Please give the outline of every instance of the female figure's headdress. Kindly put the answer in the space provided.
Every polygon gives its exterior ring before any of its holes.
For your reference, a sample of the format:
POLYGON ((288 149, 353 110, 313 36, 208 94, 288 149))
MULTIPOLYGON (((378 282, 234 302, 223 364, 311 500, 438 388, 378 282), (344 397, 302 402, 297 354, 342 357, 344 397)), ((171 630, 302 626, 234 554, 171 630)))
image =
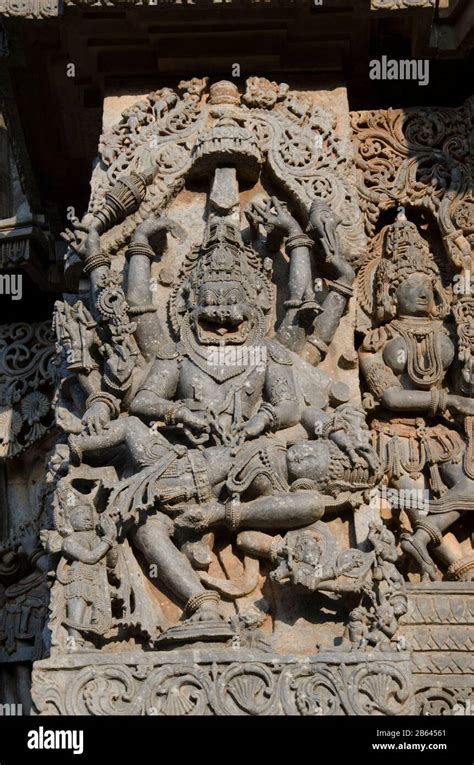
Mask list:
POLYGON ((395 222, 386 227, 381 235, 381 254, 361 268, 358 281, 362 281, 362 304, 369 312, 374 314, 377 323, 382 323, 393 318, 396 314, 396 294, 399 287, 408 277, 415 273, 425 274, 431 281, 436 303, 436 314, 440 318, 449 312, 449 295, 442 283, 440 271, 430 252, 429 245, 418 230, 415 224, 407 219, 404 208, 399 206, 395 222))

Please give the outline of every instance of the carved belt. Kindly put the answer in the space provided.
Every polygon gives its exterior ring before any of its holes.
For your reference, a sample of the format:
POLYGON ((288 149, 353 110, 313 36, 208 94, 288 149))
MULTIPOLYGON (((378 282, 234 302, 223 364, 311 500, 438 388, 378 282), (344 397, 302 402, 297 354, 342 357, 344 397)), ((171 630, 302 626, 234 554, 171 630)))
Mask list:
POLYGON ((394 423, 375 421, 371 424, 378 444, 378 454, 386 472, 396 479, 401 477, 403 470, 414 479, 418 479, 427 464, 430 470, 431 486, 434 492, 442 495, 446 489, 438 471, 438 465, 449 461, 459 462, 464 449, 464 443, 459 433, 446 427, 440 423, 427 428, 418 417, 417 420, 394 423), (408 457, 405 456, 399 444, 400 439, 408 443, 408 457))
POLYGON ((259 439, 253 444, 239 450, 234 464, 229 473, 226 485, 229 492, 241 494, 246 490, 257 477, 264 476, 269 480, 274 490, 287 492, 289 488, 287 481, 280 473, 274 458, 270 453, 270 449, 277 449, 281 451, 286 451, 286 447, 279 442, 273 441, 269 444, 267 439, 259 439))

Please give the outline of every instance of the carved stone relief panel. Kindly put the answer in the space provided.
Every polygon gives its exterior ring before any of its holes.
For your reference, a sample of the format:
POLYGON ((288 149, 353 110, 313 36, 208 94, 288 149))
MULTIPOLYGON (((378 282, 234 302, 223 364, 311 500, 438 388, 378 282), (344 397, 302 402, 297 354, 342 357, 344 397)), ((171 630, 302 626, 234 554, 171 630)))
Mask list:
POLYGON ((52 399, 55 376, 54 361, 55 345, 50 321, 31 325, 19 323, 0 326, 0 372, 1 376, 0 397, 0 457, 4 459, 19 455, 44 435, 53 423, 52 399))
POLYGON ((472 322, 473 302, 471 288, 473 229, 474 223, 472 191, 472 100, 459 109, 414 109, 352 114, 361 200, 371 244, 358 269, 358 327, 365 336, 359 353, 367 391, 365 404, 372 410, 371 425, 384 468, 387 491, 403 489, 420 497, 418 507, 399 504, 400 524, 414 525, 416 532, 402 541, 402 547, 417 563, 425 577, 437 578, 440 568, 448 578, 470 580, 474 564, 468 519, 472 501, 472 322))
MULTIPOLYGON (((413 641, 417 607, 438 583, 448 602, 469 591, 474 567, 469 520, 474 475, 472 465, 471 300, 456 293, 456 276, 466 278, 472 233, 467 117, 471 109, 357 113, 350 118, 344 91, 295 92, 287 85, 252 76, 241 91, 231 82, 197 78, 131 99, 109 99, 87 213, 65 232, 70 290, 56 305, 56 424, 61 433, 52 452, 44 487, 42 539, 54 574, 48 622, 52 654, 34 665, 33 696, 38 713, 250 714, 413 714, 431 698, 423 667, 424 648, 413 641)), ((443 653, 444 623, 430 637, 443 653)))

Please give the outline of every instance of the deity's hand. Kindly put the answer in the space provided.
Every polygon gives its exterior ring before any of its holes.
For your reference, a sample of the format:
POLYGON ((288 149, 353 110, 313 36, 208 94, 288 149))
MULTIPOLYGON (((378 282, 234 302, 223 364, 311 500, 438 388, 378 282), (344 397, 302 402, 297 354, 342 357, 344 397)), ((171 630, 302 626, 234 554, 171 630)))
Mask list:
POLYGON ((47 529, 41 529, 39 532, 39 538, 40 542, 45 549, 49 552, 49 544, 50 540, 51 530, 47 529))
POLYGON ((68 228, 61 234, 61 238, 65 240, 70 248, 83 260, 87 257, 90 257, 100 252, 100 244, 101 222, 96 218, 92 214, 88 213, 81 222, 76 216, 71 219, 72 230, 68 228))
POLYGON ((447 405, 450 410, 458 414, 466 416, 474 416, 474 399, 462 396, 456 395, 449 395, 447 401, 447 405))
POLYGON ((299 584, 313 591, 317 589, 320 583, 320 578, 316 576, 315 572, 308 572, 303 569, 299 568, 294 571, 292 576, 293 584, 299 584))
POLYGON ((359 438, 351 438, 350 435, 343 431, 334 431, 329 437, 349 458, 353 467, 366 467, 375 472, 379 471, 380 465, 379 458, 370 443, 365 442, 359 438))
POLYGON ((105 514, 103 514, 99 521, 98 528, 104 538, 111 542, 115 541, 117 534, 117 528, 112 518, 111 518, 105 514))
POLYGON ((216 502, 205 505, 191 505, 174 520, 177 527, 189 529, 202 532, 208 529, 212 526, 219 523, 224 522, 225 516, 225 506, 216 502))
POLYGON ((377 454, 371 445, 368 445, 361 445, 357 446, 355 450, 359 458, 362 460, 363 464, 373 471, 378 476, 381 469, 381 465, 380 460, 377 454))
POLYGON ((285 203, 279 201, 275 196, 270 199, 266 199, 260 202, 254 202, 250 204, 245 213, 250 224, 254 229, 261 223, 275 244, 288 236, 302 233, 301 227, 294 217, 290 213, 285 203))
POLYGON ((241 432, 245 440, 255 438, 265 433, 268 429, 268 419, 264 415, 260 414, 256 414, 247 421, 243 426, 241 432))
POLYGON ((291 572, 285 562, 281 562, 279 566, 270 573, 271 579, 282 584, 286 584, 291 582, 291 572))
POLYGON ((103 344, 99 349, 105 359, 104 366, 104 374, 108 379, 120 384, 124 384, 130 378, 136 363, 137 352, 129 341, 126 340, 120 344, 114 347, 107 343, 103 344))
POLYGON ((342 575, 349 574, 353 571, 354 567, 354 562, 351 560, 345 560, 342 564, 335 572, 336 576, 340 576, 342 575))
POLYGON ((183 424, 183 426, 188 428, 193 431, 200 433, 209 432, 210 429, 209 422, 205 414, 192 412, 184 405, 178 409, 175 416, 175 422, 183 424))
MULTIPOLYGON (((323 241, 329 238, 333 240, 335 231, 341 220, 327 204, 316 199, 312 204, 309 212, 308 223, 306 230, 310 235, 323 241)), ((334 242, 329 243, 334 246, 334 242)))
POLYGON ((110 410, 108 405, 100 401, 96 401, 89 407, 82 418, 82 422, 88 431, 90 435, 99 434, 102 430, 107 429, 110 421, 110 410))
POLYGON ((207 529, 206 514, 203 508, 198 505, 193 505, 175 519, 175 526, 182 528, 191 529, 195 531, 203 531, 207 529))
POLYGON ((138 226, 134 233, 133 238, 133 242, 143 242, 148 244, 151 237, 161 234, 164 242, 165 233, 169 232, 174 237, 182 241, 185 239, 185 232, 182 226, 168 218, 156 215, 151 215, 138 226))

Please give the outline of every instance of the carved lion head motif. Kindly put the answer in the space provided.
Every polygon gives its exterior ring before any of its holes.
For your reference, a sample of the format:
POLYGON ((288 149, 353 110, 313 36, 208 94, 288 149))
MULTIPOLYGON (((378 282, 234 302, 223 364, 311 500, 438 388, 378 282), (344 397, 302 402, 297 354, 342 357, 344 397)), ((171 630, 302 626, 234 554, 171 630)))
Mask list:
POLYGON ((183 268, 180 281, 171 299, 170 308, 173 327, 178 334, 184 317, 188 319, 197 340, 201 345, 244 344, 249 337, 251 330, 262 323, 264 314, 270 309, 272 294, 271 286, 260 261, 250 249, 244 246, 238 228, 226 222, 217 220, 210 223, 204 244, 190 254, 183 268))

